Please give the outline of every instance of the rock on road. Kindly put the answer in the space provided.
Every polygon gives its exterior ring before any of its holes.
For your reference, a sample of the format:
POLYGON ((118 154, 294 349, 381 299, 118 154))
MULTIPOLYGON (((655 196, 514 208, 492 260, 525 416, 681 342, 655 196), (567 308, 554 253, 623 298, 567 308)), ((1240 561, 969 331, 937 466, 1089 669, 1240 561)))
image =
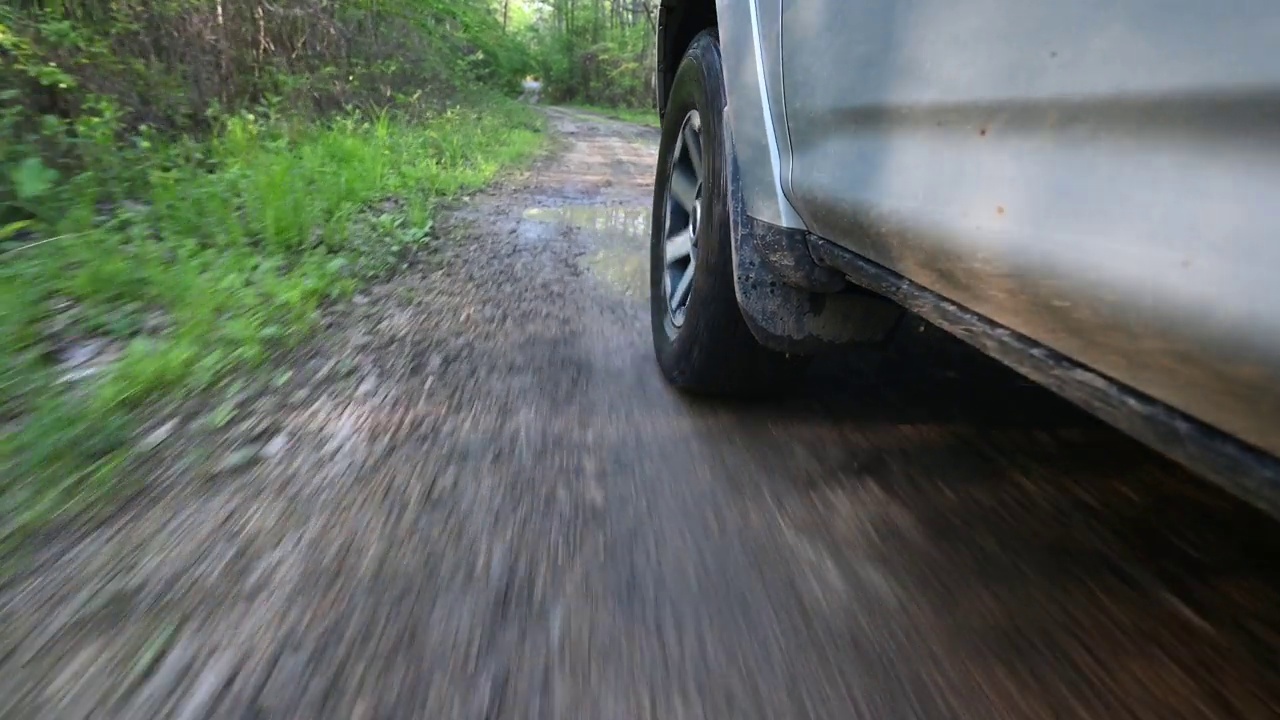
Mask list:
POLYGON ((51 539, 26 572, 0 590, 0 718, 581 718, 585 720, 997 718, 1280 718, 1280 530, 1277 524, 933 330, 912 325, 889 350, 824 357, 796 398, 735 404, 682 398, 664 386, 652 361, 646 304, 647 212, 657 131, 549 108, 559 148, 527 173, 462 203, 444 223, 451 249, 436 268, 418 267, 335 313, 327 332, 281 387, 254 401, 242 435, 260 444, 161 457, 147 492, 110 520, 76 536, 51 539))

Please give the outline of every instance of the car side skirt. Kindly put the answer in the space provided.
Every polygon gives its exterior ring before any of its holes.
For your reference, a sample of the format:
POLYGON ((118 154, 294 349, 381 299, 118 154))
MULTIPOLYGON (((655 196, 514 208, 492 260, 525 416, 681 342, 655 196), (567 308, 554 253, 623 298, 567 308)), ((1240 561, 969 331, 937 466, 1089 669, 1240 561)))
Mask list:
POLYGON ((825 239, 809 235, 811 256, 819 263, 839 270, 857 285, 888 298, 1156 450, 1181 463, 1274 516, 1280 516, 1280 459, 1095 371, 1030 338, 959 305, 897 273, 825 239))

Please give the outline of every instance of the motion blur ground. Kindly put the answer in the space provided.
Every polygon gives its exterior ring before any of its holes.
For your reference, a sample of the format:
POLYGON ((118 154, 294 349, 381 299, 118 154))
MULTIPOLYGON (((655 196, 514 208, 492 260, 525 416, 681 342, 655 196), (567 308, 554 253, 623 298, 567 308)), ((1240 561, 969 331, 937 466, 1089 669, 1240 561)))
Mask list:
POLYGON ((477 196, 448 219, 453 255, 374 290, 338 314, 284 387, 257 402, 257 420, 281 441, 256 464, 237 464, 229 436, 202 461, 175 455, 157 470, 160 480, 124 513, 82 537, 57 537, 0 595, 0 718, 245 718, 762 718, 1271 718, 1280 715, 1280 527, 1267 518, 943 335, 915 323, 880 357, 822 357, 803 391, 781 402, 691 402, 666 387, 653 364, 644 294, 647 248, 631 227, 648 206, 657 132, 550 108, 561 148, 524 177, 477 196))

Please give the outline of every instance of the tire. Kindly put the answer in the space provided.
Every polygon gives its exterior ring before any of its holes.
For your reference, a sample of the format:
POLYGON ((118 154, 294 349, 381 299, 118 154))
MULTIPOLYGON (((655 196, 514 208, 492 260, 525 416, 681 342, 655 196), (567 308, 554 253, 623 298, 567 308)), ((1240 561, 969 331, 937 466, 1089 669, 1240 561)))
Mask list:
POLYGON ((663 124, 655 183, 651 232, 650 300, 653 342, 658 364, 666 380, 679 390, 701 394, 756 395, 780 388, 797 378, 807 365, 807 359, 774 352, 760 345, 745 323, 735 296, 725 126, 723 111, 726 101, 719 41, 714 31, 705 31, 693 40, 675 76, 663 124), (692 276, 686 293, 677 292, 684 277, 679 260, 668 264, 668 236, 687 219, 692 248, 686 273, 692 276), (700 154, 702 172, 690 210, 685 210, 674 197, 687 197, 688 171, 700 154), (695 120, 700 147, 693 149, 687 133, 695 120), (672 184, 675 172, 682 172, 681 180, 672 184))

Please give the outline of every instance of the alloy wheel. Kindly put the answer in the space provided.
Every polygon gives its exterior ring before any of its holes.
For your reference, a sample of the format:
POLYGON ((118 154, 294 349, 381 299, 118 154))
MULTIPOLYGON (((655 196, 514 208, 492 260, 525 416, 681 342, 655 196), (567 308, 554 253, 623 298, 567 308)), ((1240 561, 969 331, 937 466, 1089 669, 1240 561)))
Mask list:
POLYGON ((664 267, 662 289, 666 302, 668 319, 675 328, 683 324, 692 290, 697 259, 697 237, 703 218, 704 169, 701 119, 697 110, 691 110, 683 121, 672 156, 666 190, 663 239, 664 267))

